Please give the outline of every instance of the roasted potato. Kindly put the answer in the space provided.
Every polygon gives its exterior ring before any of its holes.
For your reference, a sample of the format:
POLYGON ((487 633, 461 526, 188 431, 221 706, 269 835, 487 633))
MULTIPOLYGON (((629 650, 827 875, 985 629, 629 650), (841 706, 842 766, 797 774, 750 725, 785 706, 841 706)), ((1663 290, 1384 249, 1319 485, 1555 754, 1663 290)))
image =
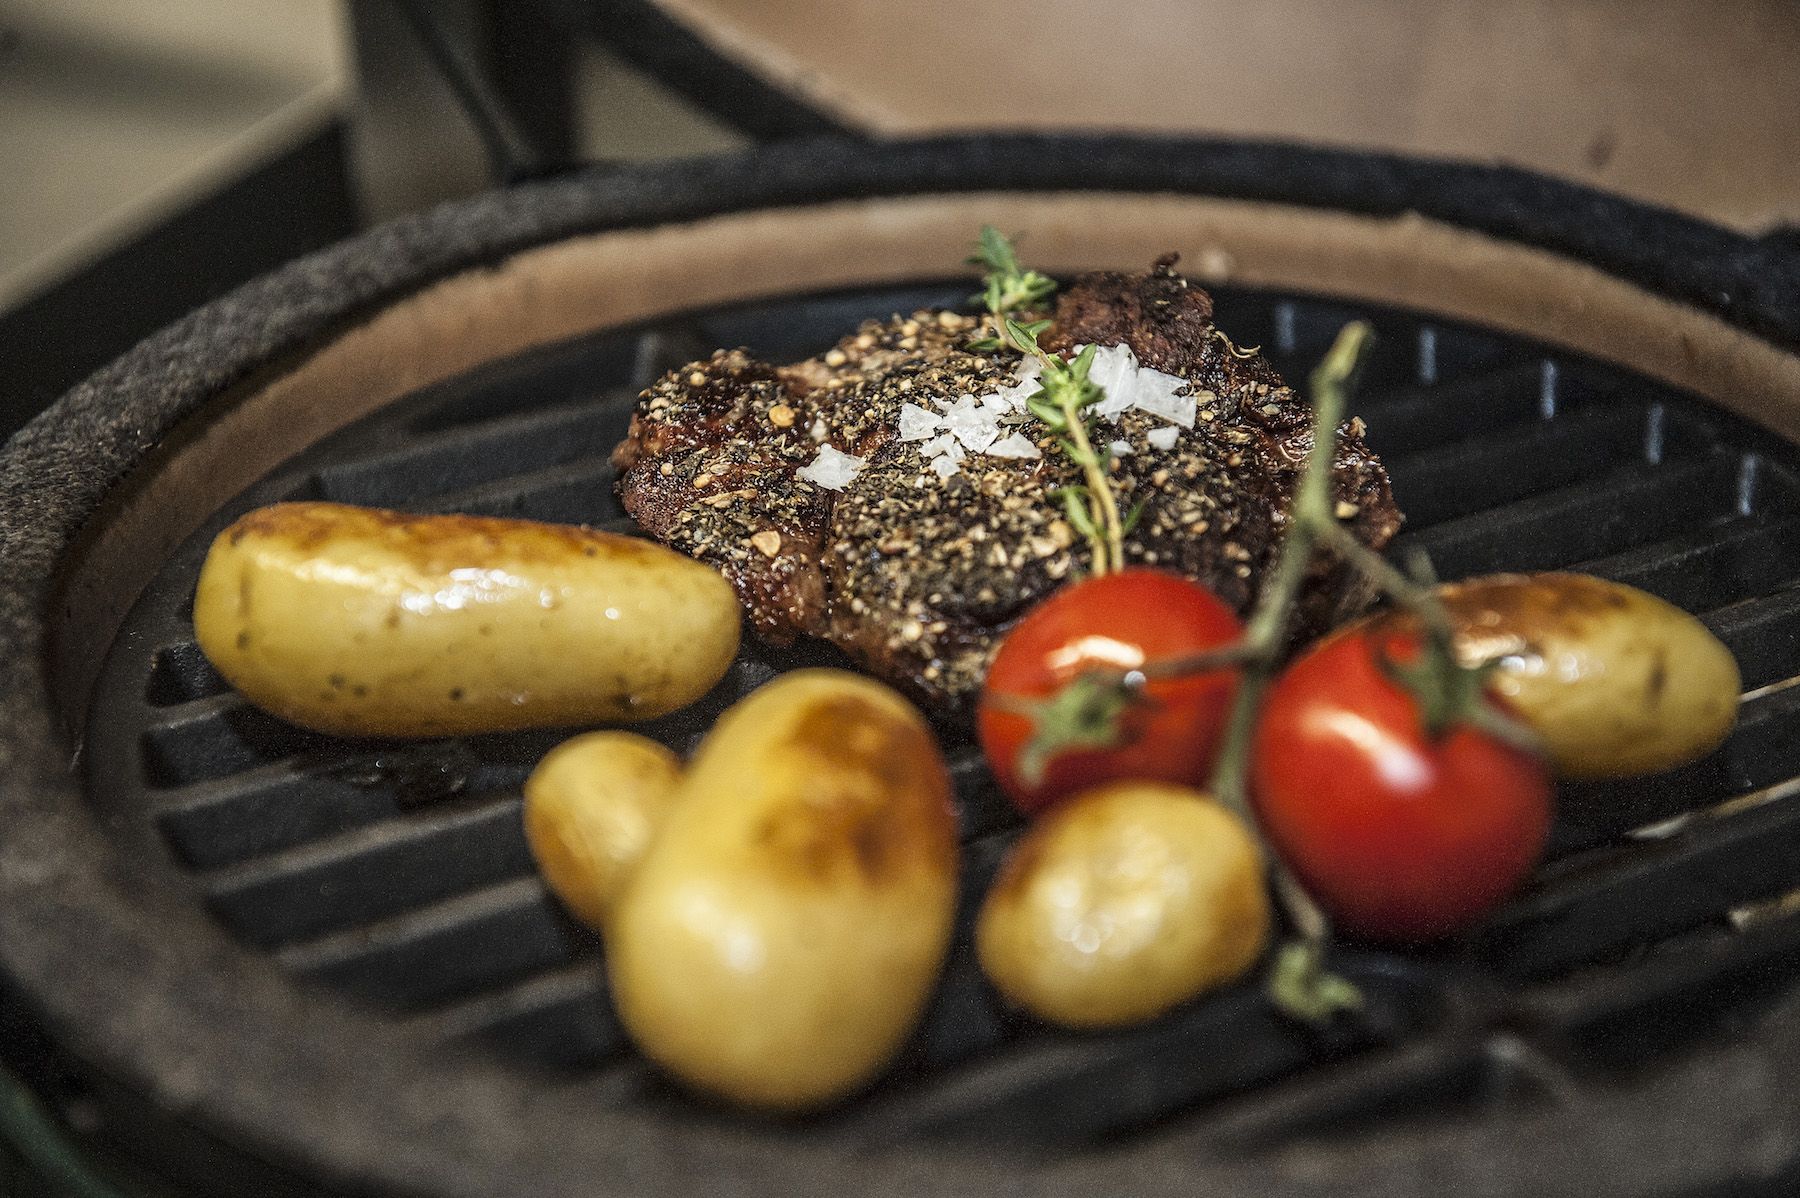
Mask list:
POLYGON ((251 701, 293 723, 339 735, 415 737, 652 718, 688 704, 710 689, 726 671, 738 645, 740 617, 731 587, 711 568, 646 541, 568 526, 463 516, 418 516, 326 503, 293 503, 252 511, 221 533, 212 546, 198 580, 194 616, 199 645, 216 669, 251 701))
POLYGON ((539 764, 524 784, 523 820, 528 845, 548 886, 577 917, 600 930, 615 900, 671 808, 681 776, 681 761, 669 748, 629 732, 605 731, 582 735, 557 746, 539 764))
POLYGON ((975 934, 981 968, 1004 998, 1047 1021, 1074 1028, 1106 1028, 1140 1023, 1243 974, 1261 955, 1269 934, 1271 915, 1260 851, 1240 819, 1199 792, 1166 783, 1120 782, 1084 793, 1053 809, 1016 844, 983 902, 975 934))
MULTIPOLYGON (((1469 665, 1498 660, 1490 685, 1543 740, 1556 772, 1567 778, 1593 779, 1659 773, 1698 758, 1716 748, 1734 728, 1739 701, 1740 675, 1731 653, 1698 619, 1658 598, 1628 586, 1575 573, 1490 576, 1442 586, 1438 591, 1455 624, 1458 656, 1469 665)), ((1411 617, 1393 612, 1375 618, 1378 623, 1412 622, 1411 617)))
POLYGON ((693 1086, 748 1106, 788 1110, 816 1107, 857 1089, 886 1064, 921 1014, 943 962, 951 930, 956 884, 956 844, 949 777, 925 722, 911 706, 878 682, 836 670, 788 673, 727 711, 699 749, 665 823, 613 908, 606 930, 608 972, 617 1011, 644 1053, 693 1086))

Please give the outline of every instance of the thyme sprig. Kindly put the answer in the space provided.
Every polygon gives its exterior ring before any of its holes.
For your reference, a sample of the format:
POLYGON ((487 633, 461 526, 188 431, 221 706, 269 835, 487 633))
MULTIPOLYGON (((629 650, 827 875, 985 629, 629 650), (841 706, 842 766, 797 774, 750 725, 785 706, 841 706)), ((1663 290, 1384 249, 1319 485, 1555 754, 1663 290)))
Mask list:
POLYGON ((1084 482, 1064 485, 1056 493, 1071 524, 1089 541, 1094 554, 1092 573, 1098 576, 1125 568, 1124 539, 1142 507, 1123 517, 1108 477, 1113 455, 1098 435, 1096 407, 1105 397, 1105 391, 1088 377, 1098 347, 1090 345, 1069 362, 1039 348, 1035 331, 1007 317, 1001 325, 1011 347, 1037 358, 1043 365, 1039 391, 1026 400, 1029 411, 1058 435, 1057 442, 1064 454, 1082 469, 1084 482))
POLYGON ((1033 309, 1054 292, 1057 282, 1035 271, 1022 269, 1010 240, 992 226, 984 226, 970 263, 987 267, 983 291, 973 299, 986 305, 993 334, 970 343, 977 350, 1010 349, 1040 361, 1039 390, 1026 399, 1028 410, 1057 435, 1057 446, 1082 470, 1083 482, 1065 485, 1052 494, 1062 505, 1068 521, 1089 543, 1093 557, 1092 573, 1097 576, 1124 569, 1124 539, 1141 513, 1142 505, 1123 516, 1108 478, 1113 456, 1098 433, 1096 406, 1105 398, 1105 390, 1091 380, 1090 373, 1097 347, 1090 345, 1072 359, 1045 351, 1037 339, 1052 324, 1048 319, 1020 320, 1014 316, 1033 309))
MULTIPOLYGON (((983 292, 971 298, 973 302, 984 304, 989 312, 998 316, 1035 307, 1054 293, 1057 287, 1056 281, 1036 271, 1022 268, 1010 239, 990 225, 982 228, 973 254, 966 260, 969 265, 981 266, 985 270, 983 292)), ((976 348, 997 349, 1001 346, 997 338, 993 343, 976 348)))

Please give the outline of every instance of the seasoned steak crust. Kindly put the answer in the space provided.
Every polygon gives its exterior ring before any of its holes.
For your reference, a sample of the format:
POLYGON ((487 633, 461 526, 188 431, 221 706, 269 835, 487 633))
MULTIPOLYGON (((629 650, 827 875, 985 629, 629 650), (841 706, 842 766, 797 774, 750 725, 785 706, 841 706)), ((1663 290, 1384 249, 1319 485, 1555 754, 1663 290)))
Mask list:
MULTIPOLYGON (((778 644, 802 635, 828 638, 865 667, 942 710, 961 709, 977 692, 1001 635, 1036 601, 1088 568, 1089 547, 1066 522, 1052 492, 1081 478, 1040 424, 1026 426, 1046 452, 1034 461, 971 454, 948 482, 932 473, 917 443, 898 440, 899 408, 992 393, 1012 381, 1017 355, 969 350, 981 322, 953 312, 923 312, 864 325, 819 358, 775 367, 732 349, 672 372, 644 392, 615 460, 623 505, 650 535, 721 570, 737 590, 758 633, 778 644), (796 475, 826 444, 867 461, 842 491, 828 491, 796 475)), ((1111 473, 1123 509, 1145 504, 1125 549, 1130 563, 1173 571, 1202 581, 1242 613, 1251 607, 1277 553, 1295 487, 1311 445, 1310 408, 1258 353, 1238 350, 1213 326, 1211 297, 1174 272, 1172 256, 1147 272, 1086 274, 1061 294, 1042 342, 1048 350, 1126 343, 1142 364, 1185 379, 1198 400, 1198 420, 1164 452, 1144 437, 1164 422, 1138 410, 1127 411, 1105 434, 1135 446, 1111 473)), ((1401 524, 1382 465, 1363 443, 1360 419, 1342 426, 1332 485, 1339 515, 1365 545, 1384 547, 1401 524)), ((1321 555, 1300 604, 1300 632, 1321 631, 1366 607, 1372 592, 1341 563, 1321 555)))

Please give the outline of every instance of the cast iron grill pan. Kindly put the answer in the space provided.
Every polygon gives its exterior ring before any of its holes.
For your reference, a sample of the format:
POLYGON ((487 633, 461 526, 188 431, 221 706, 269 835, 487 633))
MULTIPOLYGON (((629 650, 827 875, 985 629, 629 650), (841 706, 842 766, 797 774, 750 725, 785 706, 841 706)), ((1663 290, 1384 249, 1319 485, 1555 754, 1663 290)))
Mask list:
MULTIPOLYGON (((978 973, 969 938, 975 906, 1019 826, 967 741, 946 730, 964 840, 962 903, 955 947, 931 1010, 893 1070, 866 1095, 825 1116, 757 1125, 765 1134, 837 1137, 866 1144, 973 1136, 1038 1152, 1064 1151, 1209 1113, 1252 1138, 1290 1127, 1402 1118, 1420 1106, 1565 1099, 1659 1046, 1727 1032, 1800 961, 1800 933, 1781 898, 1800 885, 1800 808, 1775 801, 1800 788, 1800 629, 1800 453, 1715 408, 1636 376, 1489 333, 1392 310, 1357 311, 1307 297, 1219 289, 1219 323, 1243 344, 1262 343, 1290 380, 1301 380, 1344 320, 1371 318, 1381 337, 1357 403, 1410 521, 1400 544, 1424 547, 1447 578, 1507 569, 1574 568, 1640 586, 1700 615, 1738 655, 1747 690, 1739 729, 1717 754, 1670 776, 1564 790, 1549 859, 1527 891, 1472 935, 1424 954, 1349 945, 1339 962, 1371 998, 1363 1018, 1319 1034, 1273 1018, 1251 982, 1199 1000, 1144 1028, 1102 1036, 1060 1034, 1001 1010, 978 973)), ((404 399, 309 450, 226 506, 171 558, 127 619, 105 665, 84 747, 90 794, 126 850, 179 873, 203 906, 251 951, 269 954, 295 977, 464 1047, 473 1045, 547 1076, 601 1075, 615 1101, 691 1120, 741 1120, 682 1093, 632 1051, 608 1005, 598 938, 566 917, 535 877, 521 832, 519 787, 535 761, 570 730, 411 743, 343 740, 300 730, 243 703, 210 669, 192 640, 192 587, 211 536, 246 509, 283 499, 322 499, 421 511, 517 516, 635 532, 613 495, 608 452, 623 434, 636 391, 665 369, 731 344, 779 361, 822 350, 861 318, 962 301, 963 281, 769 301, 576 340, 493 363, 404 399)), ((841 661, 829 647, 768 648, 750 637, 726 679, 695 707, 637 729, 687 753, 728 704, 785 669, 841 661)))

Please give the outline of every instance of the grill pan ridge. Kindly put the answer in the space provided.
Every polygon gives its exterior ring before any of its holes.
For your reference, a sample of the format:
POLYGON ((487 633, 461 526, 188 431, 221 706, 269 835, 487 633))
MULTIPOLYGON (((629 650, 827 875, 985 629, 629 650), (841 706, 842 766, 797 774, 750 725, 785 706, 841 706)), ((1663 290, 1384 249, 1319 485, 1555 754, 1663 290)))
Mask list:
MULTIPOLYGON (((608 449, 622 437, 636 392, 656 375, 720 345, 746 344, 769 360, 819 353, 860 319, 960 301, 965 284, 759 304, 557 346, 436 386, 342 432, 226 507, 176 554, 128 619, 102 676, 85 746, 91 792, 122 819, 151 822, 230 933, 292 971, 450 1040, 479 1039, 527 1066, 607 1074, 623 1100, 687 1119, 699 1112, 631 1053, 606 999, 598 939, 565 918, 534 876, 518 818, 519 784, 562 731, 411 744, 345 741, 292 727, 233 696, 192 643, 191 598, 199 563, 217 528, 262 502, 309 499, 552 520, 634 532, 613 494, 608 449)), ((1688 933, 1702 941, 1726 913, 1799 883, 1800 812, 1744 833, 1736 816, 1668 862, 1619 847, 1634 829, 1757 797, 1800 776, 1800 708, 1781 691, 1754 700, 1723 755, 1671 778, 1569 793, 1546 880, 1464 945, 1429 961, 1354 950, 1344 966, 1372 997, 1366 1026, 1312 1038, 1280 1026, 1248 983, 1136 1032, 1071 1038, 1032 1028, 998 1010, 972 961, 972 908, 1019 828, 965 736, 947 729, 967 856, 958 942, 935 1004, 887 1084, 799 1133, 897 1142, 918 1136, 1014 1141, 1038 1151, 1074 1151, 1380 1044, 1437 1053, 1442 1070, 1414 1098, 1492 1087, 1579 1084, 1557 1063, 1550 1083, 1509 1060, 1495 1029, 1529 1011, 1536 1035, 1607 1041, 1621 1012, 1569 1004, 1581 983, 1516 997, 1504 983, 1553 977, 1688 933), (1532 1007, 1561 999, 1556 1017, 1532 1007)), ((1372 315, 1381 337, 1357 404, 1411 522, 1402 544, 1426 548, 1449 577, 1514 568, 1582 568, 1678 599, 1707 618, 1746 660, 1752 691, 1799 674, 1800 499, 1792 452, 1675 392, 1467 329, 1305 299, 1219 291, 1219 323, 1263 344, 1295 378, 1347 318, 1372 315)), ((697 706, 641 730, 687 753, 725 706, 785 668, 842 661, 826 646, 774 649, 750 641, 725 682, 697 706)))
MULTIPOLYGON (((1642 586, 1702 615, 1740 656, 1749 692, 1740 729, 1721 754, 1668 778, 1567 791, 1551 859, 1527 892, 1465 943, 1419 957, 1349 946, 1344 963, 1376 999, 1366 1027, 1318 1039, 1274 1022, 1244 986, 1134 1032, 1093 1038, 1054 1035, 998 1012, 967 955, 967 913, 1017 826, 965 745, 951 747, 966 840, 963 934, 931 1013, 892 1076, 846 1109, 797 1124, 749 1121, 689 1100, 631 1054, 606 1008, 596 939, 567 920, 532 877, 517 826, 517 784, 557 733, 406 745, 338 742, 284 726, 229 695, 193 647, 187 597, 209 533, 250 504, 300 497, 580 521, 624 529, 604 460, 646 375, 720 345, 747 344, 772 358, 821 348, 861 317, 962 297, 959 283, 783 297, 615 330, 489 363, 400 400, 286 463, 215 514, 167 562, 121 628, 94 694, 80 768, 101 836, 49 851, 106 853, 153 916, 224 930, 196 951, 244 972, 211 1006, 218 1016, 292 1029, 298 1051, 343 1037, 267 1085, 325 1094, 348 1079, 398 1095, 395 1123, 357 1128, 321 1109, 278 1150, 246 1148, 325 1188, 364 1192, 676 1192, 697 1177, 731 1178, 747 1192, 834 1191, 854 1169, 872 1193, 1174 1191, 1174 1179, 1277 1193, 1438 1191, 1446 1159, 1468 1167, 1466 1192, 1638 1192, 1658 1174, 1628 1174, 1631 1160, 1691 1181, 1698 1166, 1654 1151, 1693 1138, 1692 1086, 1706 1086, 1713 1176, 1766 1175, 1794 1152, 1779 1106, 1800 1036, 1790 981, 1800 957, 1800 926, 1780 898, 1799 883, 1800 813, 1787 810, 1800 764, 1800 605, 1800 484, 1793 447, 1679 391, 1612 366, 1428 315, 1246 288, 1220 288, 1220 324, 1299 378, 1344 318, 1372 315, 1383 338, 1359 407, 1393 472, 1411 543, 1429 549, 1445 574, 1572 565, 1642 586), (436 1102, 443 1115, 382 1168, 367 1162, 436 1102), (550 1146, 591 1120, 607 1133, 597 1144, 550 1146), (1555 1146, 1553 1132, 1601 1135, 1591 1149, 1555 1146), (1617 1172, 1583 1175, 1584 1155, 1617 1172)), ((685 751, 731 698, 784 668, 834 660, 824 648, 779 652, 751 645, 718 692, 651 731, 685 751)), ((207 1101, 208 1079, 183 1079, 192 1110, 173 1114, 224 1139, 267 1145, 272 1097, 235 1127, 207 1101)), ((108 1058, 105 1036, 51 1023, 75 1057, 108 1058)), ((48 762, 32 785, 57 787, 48 762)))

